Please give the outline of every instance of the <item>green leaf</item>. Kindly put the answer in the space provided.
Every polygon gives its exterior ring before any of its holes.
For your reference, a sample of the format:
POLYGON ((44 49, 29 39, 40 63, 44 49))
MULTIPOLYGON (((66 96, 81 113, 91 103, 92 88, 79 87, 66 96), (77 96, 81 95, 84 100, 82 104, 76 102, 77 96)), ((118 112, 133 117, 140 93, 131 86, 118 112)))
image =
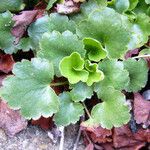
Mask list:
POLYGON ((23 9, 25 5, 23 4, 23 0, 0 0, 0 12, 3 12, 7 10, 14 11, 18 11, 23 9))
POLYGON ((85 122, 84 121, 84 126, 96 126, 100 125, 104 128, 110 129, 114 127, 119 127, 123 125, 123 124, 127 124, 130 119, 130 116, 129 109, 126 103, 125 96, 119 91, 118 91, 111 87, 107 87, 109 88, 104 88, 102 93, 101 98, 103 101, 104 102, 100 103, 93 107, 92 111, 91 112, 91 118, 85 122))
POLYGON ((14 109, 20 109, 23 116, 28 119, 32 119, 30 118, 36 119, 40 118, 41 115, 45 117, 47 117, 51 116, 58 111, 59 107, 59 101, 57 96, 53 90, 50 86, 50 84, 54 76, 54 74, 53 65, 47 61, 48 60, 37 58, 35 58, 30 61, 26 60, 21 61, 23 62, 19 62, 14 65, 13 72, 15 76, 11 75, 6 78, 3 83, 3 87, 1 89, 1 97, 8 102, 9 106, 14 109))
POLYGON ((54 30, 61 32, 61 33, 67 30, 69 30, 74 33, 75 33, 76 29, 75 30, 76 26, 74 22, 69 20, 67 16, 60 15, 56 13, 51 13, 51 15, 50 16, 46 15, 45 16, 38 19, 33 23, 30 26, 28 30, 28 33, 33 42, 35 47, 38 47, 39 45, 39 41, 44 33, 50 31, 48 32, 52 32, 54 30))
POLYGON ((141 88, 145 87, 146 83, 147 83, 148 75, 148 68, 147 64, 145 60, 141 59, 137 61, 134 59, 127 59, 129 60, 125 60, 124 63, 125 69, 128 70, 130 79, 130 81, 126 89, 129 92, 136 92, 140 90, 141 90, 141 88))
POLYGON ((48 10, 52 8, 54 4, 55 3, 59 0, 49 0, 48 4, 46 8, 46 10, 48 10))
POLYGON ((125 70, 123 63, 121 61, 113 60, 103 60, 103 61, 99 63, 99 69, 103 72, 105 77, 104 80, 103 80, 96 84, 95 89, 95 90, 100 98, 99 93, 104 87, 106 87, 111 86, 115 88, 117 90, 122 90, 126 88, 128 86, 129 82, 129 74, 127 70, 125 70))
POLYGON ((83 102, 86 98, 90 99, 93 94, 93 90, 94 90, 92 86, 87 86, 87 84, 82 82, 79 82, 79 83, 72 85, 71 86, 72 90, 70 92, 71 99, 75 102, 81 102, 79 101, 83 102))
POLYGON ((145 0, 146 5, 147 4, 150 4, 150 0, 145 0))
POLYGON ((40 46, 41 50, 38 52, 38 56, 44 58, 48 59, 48 60, 53 62, 54 66, 54 69, 57 76, 60 76, 59 68, 59 64, 62 58, 66 56, 69 56, 72 52, 76 52, 80 53, 82 57, 84 57, 86 50, 85 52, 84 46, 82 41, 78 40, 78 37, 69 31, 66 31, 61 34, 61 33, 54 31, 51 33, 45 33, 42 38, 40 42, 40 46))
POLYGON ((86 37, 90 37, 95 39, 101 42, 102 44, 108 52, 108 56, 112 58, 119 58, 123 55, 124 55, 127 50, 127 46, 129 41, 130 36, 130 32, 126 30, 125 26, 122 22, 122 15, 119 14, 112 9, 108 8, 104 8, 106 9, 98 10, 97 10, 90 14, 88 19, 81 22, 78 27, 77 30, 77 34, 82 38, 86 37))
POLYGON ((75 52, 73 53, 69 56, 64 57, 61 61, 59 67, 60 71, 62 75, 63 76, 67 78, 68 78, 69 82, 72 84, 74 84, 80 81, 85 82, 86 82, 88 78, 88 74, 90 74, 85 70, 84 69, 84 59, 82 59, 79 53, 75 52))
POLYGON ((65 92, 61 94, 60 95, 60 109, 54 116, 54 118, 56 125, 61 126, 66 126, 72 123, 74 124, 79 120, 80 116, 82 116, 84 112, 83 109, 84 109, 82 105, 83 104, 73 102, 71 99, 70 94, 69 96, 69 92, 65 92))
POLYGON ((94 39, 90 38, 85 38, 84 37, 83 42, 85 46, 85 48, 87 51, 88 58, 92 61, 98 62, 99 61, 102 59, 106 58, 107 54, 107 53, 103 47, 102 46, 100 42, 94 39))
POLYGON ((88 78, 86 82, 88 86, 91 86, 93 83, 98 82, 104 79, 104 75, 103 72, 98 69, 98 65, 95 63, 91 63, 90 61, 86 61, 85 66, 85 67, 89 73, 88 78))
POLYGON ((76 14, 70 16, 72 17, 69 17, 77 23, 77 24, 83 20, 87 19, 89 14, 95 10, 97 9, 101 9, 107 6, 107 0, 90 0, 87 2, 85 2, 81 4, 80 8, 80 12, 76 14))
POLYGON ((26 52, 32 49, 33 50, 34 49, 32 45, 32 42, 30 38, 21 38, 18 44, 16 45, 17 49, 21 49, 22 51, 26 52))
POLYGON ((141 50, 139 54, 140 55, 150 55, 150 48, 146 48, 142 50, 141 50))
POLYGON ((13 54, 11 53, 16 52, 16 50, 13 44, 13 43, 15 39, 16 38, 12 36, 11 31, 12 26, 13 28, 12 14, 8 11, 4 13, 1 13, 0 16, 0 49, 4 50, 6 52, 4 53, 13 54))
POLYGON ((128 10, 133 10, 137 5, 139 1, 140 0, 129 0, 130 4, 130 6, 128 10))
POLYGON ((128 9, 130 5, 130 4, 129 0, 116 0, 115 3, 116 10, 120 13, 122 13, 128 10, 128 9))

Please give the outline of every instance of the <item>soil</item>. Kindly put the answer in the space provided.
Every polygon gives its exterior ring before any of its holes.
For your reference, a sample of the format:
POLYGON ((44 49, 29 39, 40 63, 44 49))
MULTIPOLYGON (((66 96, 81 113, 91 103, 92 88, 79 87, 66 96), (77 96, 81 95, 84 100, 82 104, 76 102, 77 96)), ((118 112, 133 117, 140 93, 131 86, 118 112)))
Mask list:
MULTIPOLYGON (((22 131, 13 137, 8 137, 2 129, 0 129, 0 150, 59 150, 59 141, 55 144, 53 144, 51 139, 49 138, 48 133, 51 131, 45 131, 40 128, 33 126, 30 125, 27 129, 22 131)), ((72 150, 77 136, 78 130, 78 126, 76 125, 69 125, 65 130, 65 131, 64 150, 72 150)), ((83 145, 83 143, 80 139, 77 150, 84 150, 85 148, 83 145)))

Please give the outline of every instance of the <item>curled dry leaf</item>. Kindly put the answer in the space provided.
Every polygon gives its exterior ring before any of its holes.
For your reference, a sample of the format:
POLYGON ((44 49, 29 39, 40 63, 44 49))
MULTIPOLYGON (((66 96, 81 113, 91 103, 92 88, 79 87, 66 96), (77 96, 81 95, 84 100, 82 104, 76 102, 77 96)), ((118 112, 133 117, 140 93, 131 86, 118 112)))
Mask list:
POLYGON ((9 73, 12 69, 15 62, 14 61, 12 56, 8 54, 0 54, 0 71, 4 72, 5 73, 9 73))
POLYGON ((99 126, 100 127, 94 128, 89 128, 91 127, 83 128, 83 129, 87 131, 88 132, 89 132, 91 140, 95 143, 102 143, 111 142, 112 140, 110 136, 112 135, 112 131, 107 129, 105 129, 99 126))
POLYGON ((15 21, 15 23, 11 31, 13 36, 14 36, 16 37, 15 42, 15 44, 19 44, 18 43, 20 39, 24 34, 28 26, 29 25, 34 21, 38 13, 38 12, 37 10, 33 10, 31 11, 22 11, 22 13, 18 15, 16 15, 13 17, 13 21, 15 21))
POLYGON ((76 3, 72 0, 67 0, 69 1, 65 1, 65 2, 61 4, 57 4, 56 9, 57 12, 61 14, 70 14, 75 13, 80 11, 80 3, 76 3))
POLYGON ((144 146, 145 146, 146 142, 149 142, 150 138, 150 131, 149 129, 145 130, 141 128, 142 129, 139 129, 136 133, 132 133, 131 130, 130 130, 128 125, 124 125, 124 126, 118 128, 114 128, 113 140, 113 144, 115 148, 123 150, 138 150, 144 146))
POLYGON ((135 50, 130 50, 126 53, 125 58, 126 59, 130 58, 134 55, 137 55, 139 53, 139 49, 133 49, 135 50))
POLYGON ((10 109, 6 103, 2 101, 0 101, 0 128, 4 129, 4 131, 5 131, 7 135, 12 136, 13 136, 18 133, 22 130, 26 128, 27 126, 27 121, 22 117, 21 116, 19 112, 20 111, 17 111, 10 109))
POLYGON ((142 124, 142 123, 147 126, 149 126, 150 124, 150 101, 146 101, 139 93, 134 93, 134 116, 137 124, 142 124))

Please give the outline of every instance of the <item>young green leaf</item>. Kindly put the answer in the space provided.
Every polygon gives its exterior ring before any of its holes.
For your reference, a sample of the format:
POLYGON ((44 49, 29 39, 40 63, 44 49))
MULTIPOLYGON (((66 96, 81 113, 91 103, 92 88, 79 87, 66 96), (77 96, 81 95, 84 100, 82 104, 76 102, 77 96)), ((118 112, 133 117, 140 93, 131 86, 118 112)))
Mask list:
POLYGON ((126 103, 125 97, 120 91, 116 90, 115 89, 111 87, 101 89, 103 90, 102 93, 101 98, 103 101, 104 102, 100 103, 93 107, 91 114, 91 118, 82 124, 85 126, 93 126, 100 125, 104 128, 110 129, 114 126, 115 127, 119 127, 123 125, 124 124, 128 123, 129 119, 130 121, 130 116, 129 109, 126 103))
POLYGON ((141 59, 137 61, 134 59, 127 59, 129 60, 125 60, 124 63, 125 68, 129 73, 130 81, 127 87, 126 88, 127 91, 130 92, 136 92, 138 91, 146 85, 148 77, 148 68, 147 64, 145 60, 141 59))
POLYGON ((150 48, 146 48, 142 50, 141 50, 139 54, 140 55, 150 55, 150 48))
POLYGON ((84 37, 83 42, 85 46, 85 48, 87 51, 88 58, 92 61, 98 62, 99 61, 102 59, 106 58, 107 54, 107 53, 103 47, 102 46, 100 42, 92 38, 85 38, 84 37))
POLYGON ((98 65, 95 63, 92 64, 90 61, 86 61, 85 66, 85 67, 89 73, 88 78, 86 82, 88 86, 91 86, 93 83, 98 82, 104 79, 104 75, 103 72, 98 69, 98 65))
POLYGON ((123 63, 120 61, 114 60, 110 60, 106 59, 108 60, 103 60, 103 61, 99 63, 99 69, 103 72, 105 77, 104 80, 103 80, 96 84, 95 89, 95 90, 98 94, 99 97, 99 93, 104 87, 111 86, 118 90, 122 90, 126 88, 128 86, 129 82, 129 74, 127 70, 125 70, 123 63))
POLYGON ((54 118, 56 125, 61 126, 66 126, 72 123, 74 124, 75 123, 79 120, 80 116, 82 116, 84 112, 83 109, 84 109, 82 105, 83 104, 73 102, 71 99, 69 92, 65 92, 61 94, 60 95, 60 109, 54 116, 54 118))
POLYGON ((53 90, 50 86, 50 84, 53 78, 54 74, 53 65, 48 61, 45 59, 35 58, 30 61, 26 60, 21 61, 23 62, 19 62, 14 65, 13 72, 15 76, 12 75, 6 78, 3 83, 3 87, 1 89, 1 97, 8 102, 9 106, 13 108, 14 109, 20 109, 22 114, 25 118, 29 119, 33 118, 34 119, 38 119, 41 115, 45 117, 47 117, 51 116, 58 111, 59 107, 59 101, 57 96, 53 90))
POLYGON ((128 31, 127 30, 125 26, 122 22, 122 15, 119 14, 112 9, 110 8, 106 8, 101 10, 96 10, 92 13, 90 14, 88 19, 81 22, 79 25, 77 29, 77 34, 82 38, 86 37, 90 37, 95 39, 101 42, 102 44, 108 52, 108 56, 112 58, 119 58, 127 51, 127 47, 130 37, 130 32, 128 31), (88 23, 88 27, 87 25, 88 23))
POLYGON ((87 72, 89 71, 84 70, 84 59, 82 59, 79 53, 75 52, 73 53, 69 56, 64 57, 61 61, 59 67, 60 71, 62 75, 63 76, 67 78, 68 78, 69 82, 72 84, 78 83, 79 81, 86 82, 88 78, 89 73, 87 72))
POLYGON ((0 12, 3 12, 7 10, 12 11, 18 11, 23 9, 25 5, 23 2, 23 0, 0 0, 0 12))
MULTIPOLYGON (((78 40, 78 37, 71 32, 70 31, 66 31, 62 33, 62 34, 56 31, 51 32, 53 33, 45 33, 40 41, 40 49, 41 49, 38 53, 38 57, 40 57, 48 59, 49 61, 53 61, 55 73, 58 76, 60 76, 59 68, 59 64, 62 58, 66 56, 68 56, 73 52, 77 52, 83 57, 84 57, 86 50, 85 52, 84 46, 82 42, 83 41, 78 40)), ((68 66, 63 66, 66 67, 68 66)))
POLYGON ((12 25, 13 27, 12 14, 8 11, 4 13, 1 13, 0 16, 0 49, 1 49, 5 51, 5 53, 12 54, 14 52, 16 52, 16 50, 13 44, 13 43, 15 39, 16 38, 12 36, 11 31, 12 25))
POLYGON ((86 98, 90 99, 93 94, 93 90, 94 90, 92 86, 87 86, 87 84, 82 82, 79 82, 79 83, 72 85, 71 86, 72 90, 70 92, 71 99, 75 102, 79 102, 82 101, 83 102, 86 98))

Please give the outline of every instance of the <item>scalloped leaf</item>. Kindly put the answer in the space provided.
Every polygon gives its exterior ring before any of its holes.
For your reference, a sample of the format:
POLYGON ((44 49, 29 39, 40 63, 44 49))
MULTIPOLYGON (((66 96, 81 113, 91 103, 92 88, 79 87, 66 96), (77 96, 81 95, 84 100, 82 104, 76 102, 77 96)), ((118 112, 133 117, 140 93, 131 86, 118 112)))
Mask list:
POLYGON ((61 33, 67 30, 68 30, 74 33, 76 32, 76 26, 74 22, 69 20, 67 16, 62 15, 55 13, 51 13, 50 16, 46 15, 45 16, 38 19, 33 23, 32 23, 28 29, 28 33, 31 39, 32 39, 35 46, 38 47, 39 43, 39 41, 44 33, 49 31, 50 32, 51 32, 55 30, 61 32, 61 33))
POLYGON ((129 82, 129 74, 127 70, 125 70, 124 66, 122 62, 123 61, 111 60, 110 60, 106 59, 108 60, 103 60, 103 61, 99 63, 99 69, 103 72, 105 77, 104 80, 101 81, 95 85, 95 90, 97 93, 99 97, 99 92, 105 87, 110 86, 114 87, 117 90, 122 90, 126 88, 128 86, 129 82))
POLYGON ((0 3, 0 12, 3 12, 8 10, 11 11, 15 11, 15 12, 23 9, 25 5, 24 6, 23 0, 1 0, 0 3))
POLYGON ((75 102, 81 102, 79 101, 83 102, 86 98, 90 99, 92 97, 94 89, 92 86, 87 86, 87 84, 82 82, 79 82, 79 83, 72 85, 71 86, 72 90, 70 92, 71 99, 75 102))
POLYGON ((80 13, 72 15, 71 16, 70 18, 76 22, 77 24, 81 21, 87 19, 89 14, 94 10, 99 9, 101 9, 107 6, 107 0, 91 0, 87 1, 81 4, 80 9, 80 13))
POLYGON ((12 29, 14 22, 13 24, 12 18, 12 14, 8 11, 4 13, 1 13, 0 16, 0 49, 4 50, 6 52, 4 53, 11 54, 14 52, 16 52, 16 50, 13 44, 13 43, 15 39, 16 38, 12 36, 11 31, 11 27, 12 29))
POLYGON ((40 42, 40 49, 41 49, 38 53, 38 57, 46 58, 47 59, 53 62, 54 66, 54 69, 57 76, 60 76, 59 65, 59 64, 63 57, 68 56, 73 52, 78 52, 83 58, 86 52, 83 45, 82 41, 79 40, 77 36, 72 33, 73 32, 67 31, 63 32, 62 34, 56 31, 51 32, 53 33, 45 33, 42 38, 40 42))
POLYGON ((84 106, 83 108, 82 104, 76 102, 76 103, 72 101, 70 96, 69 92, 65 92, 59 95, 60 101, 60 109, 54 116, 54 118, 56 125, 61 126, 66 126, 72 123, 75 124, 84 113, 84 106))
POLYGON ((67 78, 71 84, 74 84, 80 82, 78 81, 86 82, 88 78, 89 73, 84 69, 84 59, 82 59, 79 53, 75 52, 73 53, 69 56, 64 57, 61 61, 59 67, 59 69, 61 73, 61 75, 67 78))
POLYGON ((3 86, 0 91, 1 93, 1 97, 8 102, 9 106, 14 109, 19 109, 21 110, 21 114, 27 119, 31 119, 32 118, 36 120, 36 119, 40 118, 41 115, 45 117, 47 117, 51 116, 58 111, 59 107, 59 100, 57 96, 53 90, 50 86, 50 84, 54 76, 54 73, 53 66, 50 62, 45 59, 36 58, 32 58, 31 62, 27 60, 23 60, 22 62, 19 62, 14 65, 13 72, 15 76, 12 75, 7 77, 3 82, 3 86))
POLYGON ((93 83, 98 82, 104 79, 104 75, 103 72, 98 69, 98 65, 95 63, 91 63, 90 61, 86 61, 85 66, 85 67, 88 71, 89 73, 88 78, 86 82, 88 86, 91 86, 93 83))
POLYGON ((150 4, 150 0, 145 0, 146 5, 147 4, 150 4))
POLYGON ((123 16, 112 9, 107 7, 104 9, 100 10, 96 10, 90 14, 87 20, 82 21, 79 25, 77 29, 77 34, 78 34, 80 38, 89 37, 93 38, 101 42, 104 46, 108 53, 108 56, 111 58, 119 58, 126 53, 127 49, 127 46, 130 39, 130 33, 122 22, 123 20, 122 21, 123 16), (87 25, 88 23, 88 27, 87 25))
POLYGON ((103 47, 102 46, 100 42, 92 38, 85 38, 84 37, 83 42, 85 46, 85 48, 87 51, 88 58, 92 61, 98 62, 99 61, 102 59, 106 58, 107 54, 107 53, 103 47))
POLYGON ((98 104, 95 106, 93 108, 91 112, 91 118, 82 124, 82 125, 87 126, 96 126, 100 125, 104 128, 110 129, 114 127, 119 127, 123 125, 124 124, 129 123, 127 122, 131 119, 130 118, 129 108, 126 103, 125 97, 120 91, 116 90, 115 89, 111 87, 107 87, 102 89, 101 100, 102 98, 103 102, 98 104))
POLYGON ((139 55, 150 55, 150 48, 144 48, 146 49, 142 49, 139 53, 139 55))
POLYGON ((148 67, 146 61, 143 59, 138 60, 138 61, 134 59, 129 59, 124 61, 124 65, 125 69, 129 72, 130 81, 127 87, 126 88, 127 91, 130 92, 136 92, 140 90, 141 90, 141 88, 145 87, 146 84, 148 79, 148 67))

